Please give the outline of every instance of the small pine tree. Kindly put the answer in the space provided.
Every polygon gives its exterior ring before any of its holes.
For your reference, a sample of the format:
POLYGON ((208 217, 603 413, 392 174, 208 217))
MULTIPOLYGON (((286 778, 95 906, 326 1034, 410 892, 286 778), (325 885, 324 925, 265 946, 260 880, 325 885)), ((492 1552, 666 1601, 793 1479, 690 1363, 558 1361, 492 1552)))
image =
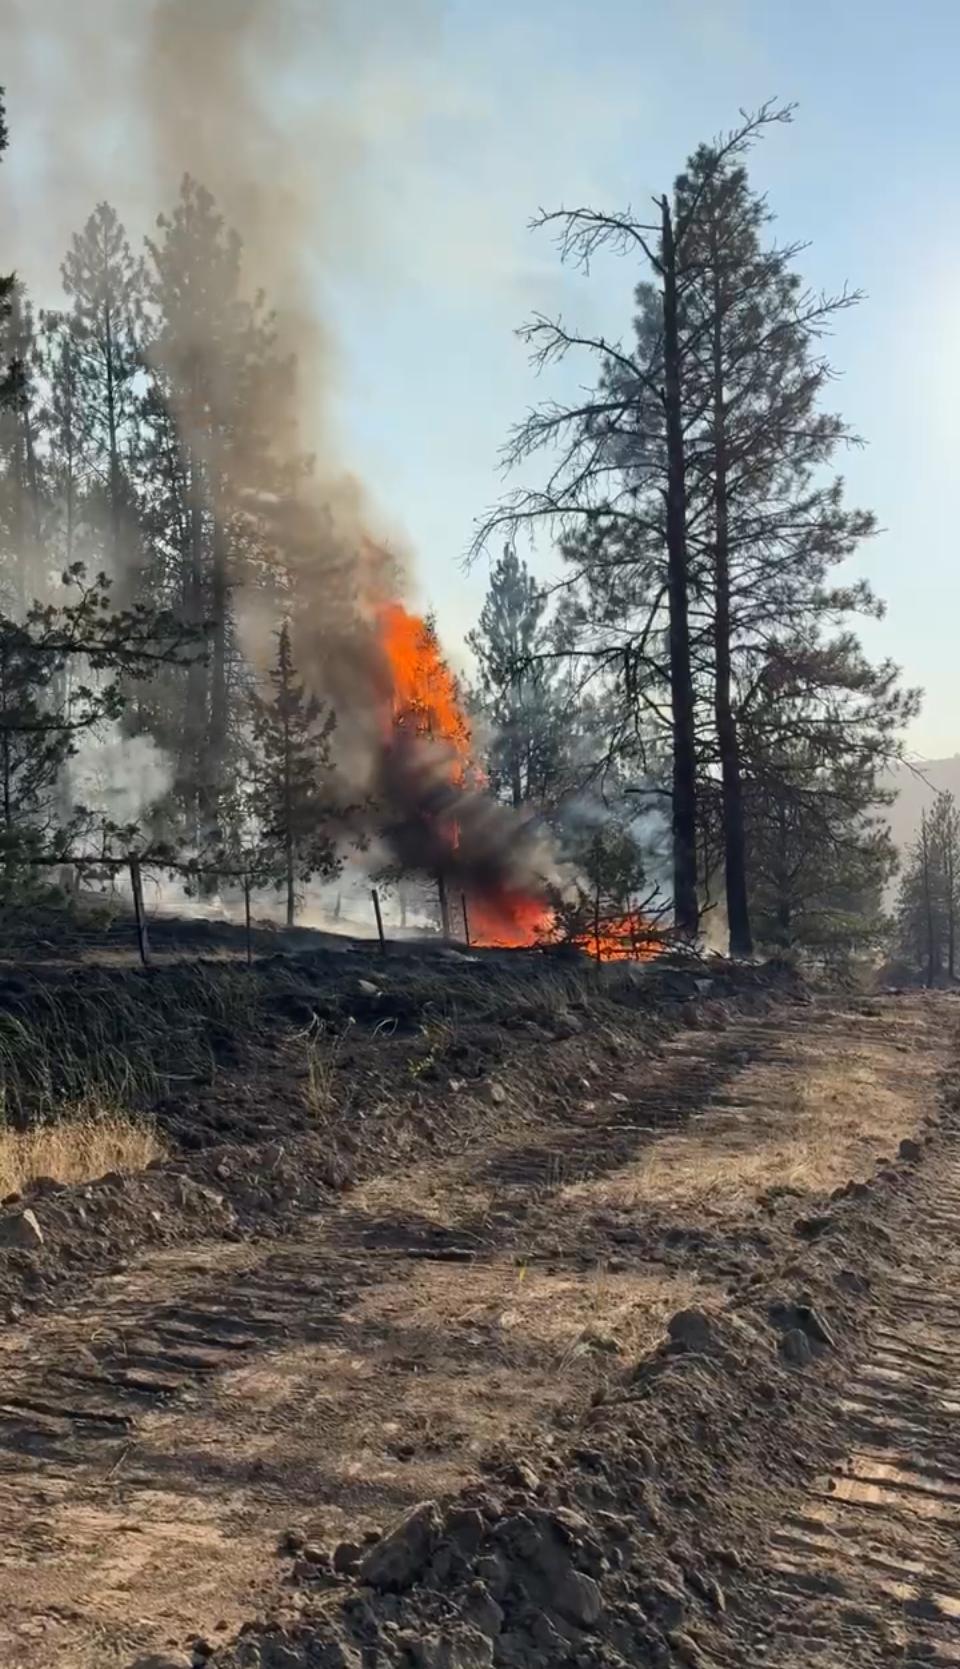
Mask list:
POLYGON ((899 952, 928 987, 937 984, 944 974, 952 982, 956 976, 957 924, 960 917, 960 812, 952 795, 939 793, 930 811, 924 811, 918 836, 907 852, 897 905, 897 935, 899 952))
POLYGON ((314 696, 307 696, 294 663, 289 623, 285 621, 279 632, 276 660, 270 674, 273 695, 253 698, 253 728, 256 762, 250 786, 251 812, 260 832, 255 870, 285 893, 287 926, 295 924, 298 882, 304 884, 317 875, 326 879, 340 872, 341 862, 331 825, 335 809, 332 787, 331 739, 336 716, 314 696))
POLYGON ((466 638, 478 661, 479 677, 475 703, 492 730, 487 759, 491 789, 517 807, 530 801, 544 802, 556 788, 563 756, 564 704, 559 693, 556 662, 544 657, 547 641, 545 596, 526 566, 508 544, 493 570, 477 628, 466 638))

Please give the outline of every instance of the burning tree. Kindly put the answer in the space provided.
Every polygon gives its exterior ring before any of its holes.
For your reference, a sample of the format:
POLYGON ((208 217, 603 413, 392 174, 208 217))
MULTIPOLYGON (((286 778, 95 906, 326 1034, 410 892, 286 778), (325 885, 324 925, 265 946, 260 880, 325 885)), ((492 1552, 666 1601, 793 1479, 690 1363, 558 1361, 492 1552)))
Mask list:
POLYGON ((277 656, 270 674, 273 695, 253 698, 253 727, 256 755, 250 786, 250 809, 260 834, 252 868, 260 880, 268 880, 285 893, 287 926, 294 926, 298 882, 304 884, 315 877, 330 878, 341 870, 335 828, 338 813, 332 787, 335 768, 331 756, 331 740, 335 727, 335 714, 315 697, 307 696, 294 664, 289 623, 285 621, 277 635, 277 656))

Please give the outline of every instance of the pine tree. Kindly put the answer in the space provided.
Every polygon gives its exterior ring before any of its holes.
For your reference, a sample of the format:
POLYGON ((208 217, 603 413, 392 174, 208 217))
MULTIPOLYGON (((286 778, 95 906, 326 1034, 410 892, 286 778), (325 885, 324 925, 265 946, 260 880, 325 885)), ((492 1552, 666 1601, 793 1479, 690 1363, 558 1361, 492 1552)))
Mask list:
POLYGON ((335 812, 331 742, 336 717, 314 697, 307 697, 294 665, 290 627, 286 621, 279 631, 276 661, 270 673, 271 697, 254 697, 252 713, 255 759, 250 788, 250 812, 259 830, 255 866, 257 874, 271 881, 285 893, 287 926, 294 926, 298 886, 318 876, 327 880, 341 869, 333 823, 335 812))
POLYGON ((899 951, 930 988, 946 973, 951 982, 956 978, 957 923, 960 916, 960 813, 951 794, 938 794, 930 811, 923 812, 919 834, 907 854, 897 904, 897 935, 899 951))
MULTIPOLYGON (((766 203, 751 190, 741 158, 767 124, 789 120, 791 111, 767 106, 723 141, 699 148, 653 224, 583 208, 541 218, 559 227, 562 249, 586 265, 600 248, 638 252, 653 274, 636 289, 637 311, 632 343, 572 331, 558 321, 536 319, 526 332, 540 366, 576 350, 592 353, 600 374, 581 404, 542 406, 517 430, 508 456, 515 462, 548 445, 558 454, 546 486, 538 493, 523 489, 487 522, 481 539, 495 528, 543 520, 559 529, 570 572, 572 655, 594 666, 613 714, 609 745, 622 762, 651 762, 647 786, 654 795, 668 788, 672 810, 675 921, 688 933, 695 918, 697 856, 702 861, 701 896, 716 861, 724 872, 731 950, 746 955, 752 949, 750 855, 749 804, 768 792, 770 758, 787 759, 781 719, 761 698, 768 671, 795 657, 796 716, 818 710, 821 731, 846 669, 861 693, 867 673, 844 622, 851 613, 876 614, 880 608, 866 584, 837 585, 830 570, 874 530, 873 516, 844 506, 843 483, 829 472, 837 447, 853 439, 840 419, 818 409, 831 372, 818 347, 835 314, 859 298, 845 291, 834 297, 810 296, 792 267, 798 248, 765 248, 766 203), (765 771, 761 787, 750 783, 743 731, 749 723, 752 752, 765 771), (809 681, 818 668, 827 680, 818 706, 809 681), (770 715, 770 746, 762 747, 757 726, 770 715)), ((874 746, 896 755, 900 740, 887 712, 904 722, 916 708, 915 694, 895 691, 895 674, 878 667, 874 746)), ((844 762, 840 729, 831 738, 831 770, 857 776, 861 736, 844 762)), ((805 772, 808 738, 801 726, 784 783, 805 772)))
POLYGON ((546 617, 546 597, 512 547, 507 546, 493 570, 477 628, 466 638, 477 659, 479 676, 475 702, 491 733, 486 757, 491 791, 517 806, 530 801, 544 805, 559 789, 563 757, 564 703, 558 680, 557 662, 550 650, 546 617))
POLYGON ((806 622, 856 611, 875 614, 877 606, 865 584, 841 590, 829 584, 829 571, 875 529, 873 516, 843 506, 842 483, 825 474, 839 446, 853 438, 839 417, 819 411, 819 400, 832 374, 818 346, 837 314, 860 299, 846 290, 833 297, 809 295, 792 266, 801 246, 762 247, 762 235, 773 216, 736 158, 720 158, 715 146, 701 146, 676 184, 677 202, 695 203, 688 251, 700 271, 685 300, 684 330, 705 345, 686 365, 688 491, 693 561, 704 576, 703 604, 721 797, 727 907, 733 953, 748 954, 751 947, 744 821, 744 791, 738 710, 738 685, 748 687, 766 652, 770 633, 804 632, 806 622))
POLYGON ((192 668, 179 713, 169 715, 178 758, 178 793, 184 809, 187 837, 201 845, 218 826, 229 794, 231 757, 236 760, 248 675, 238 642, 233 599, 239 585, 260 584, 283 565, 273 529, 259 507, 281 498, 303 463, 295 458, 280 461, 275 428, 294 367, 278 350, 274 326, 261 297, 248 302, 243 293, 241 239, 226 226, 209 192, 187 176, 172 214, 159 217, 157 240, 149 240, 149 299, 156 319, 147 352, 154 382, 146 401, 150 438, 144 513, 150 548, 150 576, 154 593, 181 610, 186 622, 209 629, 209 664, 192 668))
POLYGON ((143 260, 134 256, 115 210, 102 201, 73 240, 62 266, 63 288, 71 304, 64 327, 58 371, 74 386, 63 390, 62 399, 71 398, 80 418, 81 451, 86 479, 85 517, 98 528, 103 544, 102 560, 119 583, 139 555, 136 530, 134 480, 140 447, 141 397, 139 383, 143 367, 146 269, 143 260))
MULTIPOLYGON (((697 864, 699 745, 691 602, 697 582, 690 545, 691 520, 687 476, 691 412, 685 398, 691 364, 704 347, 699 333, 687 329, 687 302, 701 274, 695 235, 700 196, 677 191, 656 197, 656 220, 650 225, 629 212, 614 214, 583 208, 540 216, 538 223, 558 230, 562 253, 587 268, 600 249, 635 255, 652 276, 641 287, 647 316, 631 347, 602 335, 571 331, 561 321, 537 317, 523 331, 539 367, 584 350, 596 362, 597 386, 576 406, 544 405, 517 428, 507 458, 515 464, 548 445, 557 455, 544 490, 522 490, 483 525, 477 542, 481 545, 495 528, 545 520, 558 529, 573 554, 591 550, 601 570, 608 565, 600 545, 607 534, 646 582, 641 593, 630 587, 639 608, 614 627, 614 650, 622 656, 632 691, 650 679, 661 686, 649 706, 668 733, 673 857, 673 908, 676 928, 687 938, 696 933, 699 916, 697 864)), ((741 154, 762 128, 787 114, 766 106, 714 149, 717 168, 741 154)))
POLYGON ((882 810, 891 797, 880 781, 898 733, 914 710, 912 693, 899 689, 897 669, 890 664, 870 665, 851 636, 834 640, 790 641, 772 649, 739 716, 746 782, 746 834, 752 908, 758 940, 767 947, 799 948, 834 960, 876 943, 883 929, 883 890, 897 863, 882 810))
POLYGON ((43 554, 45 509, 44 470, 40 447, 39 353, 33 309, 22 284, 16 280, 9 289, 0 323, 0 361, 6 368, 0 392, 0 581, 7 606, 22 615, 34 596, 46 589, 43 554))

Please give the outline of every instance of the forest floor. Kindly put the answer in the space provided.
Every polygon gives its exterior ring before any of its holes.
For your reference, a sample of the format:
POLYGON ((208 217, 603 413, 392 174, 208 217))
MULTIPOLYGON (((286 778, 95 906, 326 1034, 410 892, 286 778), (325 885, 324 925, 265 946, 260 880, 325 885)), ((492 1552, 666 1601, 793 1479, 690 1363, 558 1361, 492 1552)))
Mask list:
MULTIPOLYGON (((0 1659, 10 1669, 128 1669, 206 1663, 248 1669, 622 1665, 960 1664, 960 1448, 957 1437, 960 1156, 953 1079, 959 1011, 949 995, 810 996, 788 977, 713 964, 602 976, 572 966, 351 952, 305 962, 282 957, 248 975, 206 970, 19 977, 0 990, 0 1045, 25 1029, 35 1050, 66 1024, 83 1034, 102 1078, 119 1047, 174 1051, 183 1070, 160 1083, 153 1055, 137 1083, 165 1151, 142 1173, 65 1186, 41 1179, 0 1212, 0 1659), (202 1014, 208 1053, 173 1007, 176 980, 202 1014), (106 1011, 130 1032, 103 1036, 106 1011)), ((11 1059, 25 1111, 36 1082, 11 1059)))

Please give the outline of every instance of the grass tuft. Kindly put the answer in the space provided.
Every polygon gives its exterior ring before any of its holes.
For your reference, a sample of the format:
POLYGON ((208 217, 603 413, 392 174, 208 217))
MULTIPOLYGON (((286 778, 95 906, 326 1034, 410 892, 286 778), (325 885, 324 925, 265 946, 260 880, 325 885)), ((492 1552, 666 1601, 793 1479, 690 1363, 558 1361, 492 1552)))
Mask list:
POLYGON ((0 1129, 0 1196, 21 1191, 32 1181, 44 1176, 65 1184, 83 1183, 111 1172, 133 1173, 142 1171, 153 1161, 166 1153, 152 1125, 118 1112, 81 1104, 56 1123, 23 1130, 0 1129))

